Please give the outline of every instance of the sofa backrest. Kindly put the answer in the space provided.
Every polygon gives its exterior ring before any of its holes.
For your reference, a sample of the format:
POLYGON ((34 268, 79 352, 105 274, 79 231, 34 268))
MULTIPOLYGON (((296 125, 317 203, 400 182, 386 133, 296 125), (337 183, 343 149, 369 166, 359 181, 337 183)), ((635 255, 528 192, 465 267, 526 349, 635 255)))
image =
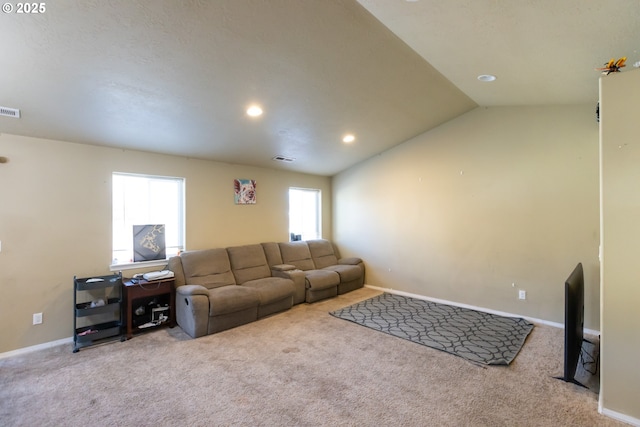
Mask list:
POLYGON ((186 284, 184 276, 184 273, 180 256, 174 256, 169 258, 167 268, 174 272, 174 279, 176 288, 182 286, 186 284))
POLYGON ((295 241, 293 242, 289 242, 279 243, 279 245, 283 263, 292 265, 301 270, 314 270, 316 267, 314 263, 306 241, 295 241))
POLYGON ((261 244, 255 244, 251 245, 247 245, 227 248, 227 250, 231 264, 231 268, 235 277, 237 284, 241 285, 247 281, 259 279, 271 276, 271 270, 268 264, 263 248, 261 244))
POLYGON ((268 265, 270 266, 279 265, 283 264, 282 255, 281 257, 280 249, 277 243, 273 242, 263 243, 261 244, 264 250, 268 265))
POLYGON ((213 249, 199 250, 180 253, 185 282, 188 285, 201 285, 209 289, 236 284, 235 278, 232 272, 230 263, 227 251, 223 248, 217 248, 213 249))
POLYGON ((316 240, 311 240, 307 241, 310 253, 316 267, 319 269, 338 264, 338 259, 334 251, 332 243, 327 240, 321 239, 316 240))

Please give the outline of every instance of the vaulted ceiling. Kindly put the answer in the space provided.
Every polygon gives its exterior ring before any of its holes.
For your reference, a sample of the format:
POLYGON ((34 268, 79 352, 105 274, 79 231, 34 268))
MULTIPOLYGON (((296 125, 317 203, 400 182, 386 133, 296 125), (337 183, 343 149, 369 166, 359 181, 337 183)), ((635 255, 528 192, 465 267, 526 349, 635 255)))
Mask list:
POLYGON ((640 4, 635 0, 538 0, 524 1, 502 0, 159 0, 60 0, 46 3, 42 14, 18 14, 16 9, 0 14, 0 106, 20 109, 20 118, 0 117, 0 132, 67 141, 157 152, 330 176, 479 106, 597 103, 599 73, 593 69, 613 57, 628 56, 627 69, 640 59, 640 4), (265 113, 253 119, 244 112, 252 104, 259 104, 265 113), (483 73, 498 77, 491 84, 476 79, 483 73), (350 133, 356 137, 352 143, 343 143, 343 136, 350 133), (291 163, 272 160, 276 155, 294 159, 291 163))

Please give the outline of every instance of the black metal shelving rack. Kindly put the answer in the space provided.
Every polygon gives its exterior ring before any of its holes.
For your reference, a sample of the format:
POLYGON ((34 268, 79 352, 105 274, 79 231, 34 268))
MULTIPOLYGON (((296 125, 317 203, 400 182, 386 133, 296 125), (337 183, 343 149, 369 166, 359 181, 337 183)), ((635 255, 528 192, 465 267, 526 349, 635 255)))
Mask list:
POLYGON ((117 339, 124 341, 126 337, 123 332, 123 316, 124 312, 122 307, 123 295, 122 273, 111 275, 83 278, 74 277, 74 340, 73 353, 78 352, 81 348, 117 339), (95 296, 100 290, 104 290, 104 305, 92 305, 92 301, 96 301, 95 296), (78 318, 87 318, 82 327, 78 325, 78 318), (93 319, 99 319, 94 324, 93 319), (111 290, 111 295, 107 294, 111 290))

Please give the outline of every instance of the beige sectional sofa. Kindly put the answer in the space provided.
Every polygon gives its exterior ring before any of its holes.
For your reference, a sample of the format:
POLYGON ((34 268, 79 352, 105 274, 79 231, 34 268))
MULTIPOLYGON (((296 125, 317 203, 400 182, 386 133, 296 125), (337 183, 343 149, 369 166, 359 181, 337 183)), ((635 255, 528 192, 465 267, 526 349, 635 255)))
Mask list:
POLYGON ((176 319, 181 328, 193 338, 226 330, 290 308, 295 304, 313 302, 348 292, 364 285, 364 264, 360 258, 340 259, 332 243, 326 240, 312 240, 281 243, 267 243, 183 252, 169 260, 168 268, 174 272, 176 287, 176 319))

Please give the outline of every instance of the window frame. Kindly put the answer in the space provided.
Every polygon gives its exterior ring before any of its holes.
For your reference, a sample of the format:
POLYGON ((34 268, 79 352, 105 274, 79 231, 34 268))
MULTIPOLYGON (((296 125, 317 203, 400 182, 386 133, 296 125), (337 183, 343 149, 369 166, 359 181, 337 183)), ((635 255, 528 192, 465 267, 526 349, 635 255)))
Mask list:
MULTIPOLYGON (((291 241, 291 236, 292 232, 291 227, 291 191, 302 191, 310 193, 315 193, 316 203, 316 235, 313 239, 322 239, 322 190, 317 188, 310 188, 298 187, 292 186, 294 187, 289 187, 288 196, 288 220, 289 218, 288 225, 289 235, 288 240, 291 241)), ((303 240, 311 240, 304 238, 304 234, 301 234, 303 240)))
MULTIPOLYGON (((186 217, 185 213, 186 207, 186 178, 173 176, 146 174, 122 172, 112 171, 111 190, 112 195, 111 236, 112 240, 111 245, 111 254, 110 271, 117 271, 150 267, 155 267, 166 266, 169 258, 174 255, 167 253, 167 258, 162 260, 142 261, 135 262, 131 261, 114 263, 114 254, 115 250, 114 243, 114 211, 115 207, 114 202, 114 177, 118 176, 127 177, 135 177, 156 180, 163 180, 175 182, 179 184, 178 196, 179 200, 178 219, 178 244, 177 249, 178 253, 185 249, 186 241, 186 217)), ((176 248, 176 246, 171 246, 171 248, 176 248)))

